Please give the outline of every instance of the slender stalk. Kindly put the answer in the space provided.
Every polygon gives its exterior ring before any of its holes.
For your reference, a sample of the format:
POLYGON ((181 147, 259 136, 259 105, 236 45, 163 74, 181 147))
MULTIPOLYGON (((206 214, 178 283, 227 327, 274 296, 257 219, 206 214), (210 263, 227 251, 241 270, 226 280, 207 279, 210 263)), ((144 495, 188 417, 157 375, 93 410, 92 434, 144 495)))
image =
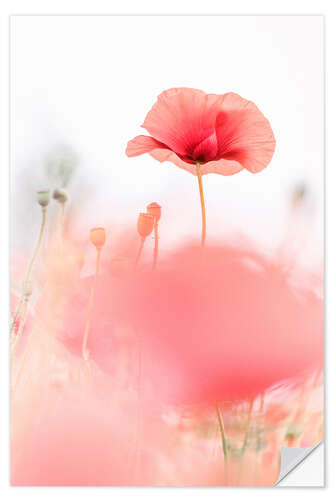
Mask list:
POLYGON ((265 393, 264 391, 260 394, 259 399, 260 403, 259 404, 259 416, 256 425, 256 450, 257 454, 260 450, 261 440, 261 427, 263 424, 263 418, 265 398, 265 393))
POLYGON ((26 295, 24 298, 24 304, 22 316, 20 322, 19 328, 13 345, 12 348, 12 354, 13 356, 16 349, 18 344, 21 337, 25 322, 27 313, 29 298, 30 297, 26 295))
POLYGON ((200 166, 200 162, 197 161, 196 164, 198 183, 200 195, 201 208, 202 218, 202 225, 201 244, 201 248, 204 248, 205 244, 206 232, 206 218, 205 205, 203 188, 202 177, 200 166))
MULTIPOLYGON (((242 476, 243 475, 244 457, 246 449, 247 449, 249 437, 249 431, 251 418, 253 407, 254 401, 254 397, 250 402, 248 411, 244 437, 243 443, 241 448, 240 449, 240 455, 241 459, 239 463, 239 467, 237 473, 236 485, 240 485, 242 476)), ((255 476, 255 470, 254 472, 254 478, 255 476)))
POLYGON ((135 268, 136 268, 140 259, 142 252, 145 240, 145 239, 143 236, 140 241, 140 243, 136 258, 135 263, 135 268))
POLYGON ((227 443, 225 430, 223 418, 222 414, 217 403, 216 404, 215 408, 216 410, 221 438, 222 448, 224 457, 225 469, 225 476, 226 482, 228 485, 228 462, 227 447, 227 443))
POLYGON ((97 248, 97 252, 96 267, 94 279, 93 284, 91 290, 88 308, 88 313, 87 320, 84 333, 82 348, 82 356, 85 361, 88 361, 89 357, 89 352, 87 349, 87 344, 90 327, 91 319, 91 315, 94 299, 95 294, 98 275, 99 271, 101 251, 101 248, 97 248))
POLYGON ((259 406, 258 419, 256 423, 256 456, 254 466, 254 470, 253 474, 254 478, 254 483, 256 484, 258 473, 258 468, 260 464, 261 460, 262 440, 262 434, 263 430, 262 429, 264 425, 264 414, 265 394, 265 390, 259 395, 260 401, 259 406))
POLYGON ((65 202, 62 202, 61 205, 61 223, 62 229, 63 229, 65 217, 65 202))
POLYGON ((60 212, 60 216, 58 232, 59 244, 60 248, 62 248, 63 244, 64 231, 65 215, 65 203, 67 202, 61 202, 60 205, 61 205, 60 212))
POLYGON ((220 433, 221 435, 222 447, 225 460, 227 460, 227 443, 225 431, 224 423, 222 414, 218 406, 218 404, 216 404, 216 411, 218 419, 220 433))
POLYGON ((158 232, 158 222, 155 217, 154 226, 154 251, 153 264, 152 268, 153 270, 156 269, 157 262, 158 256, 159 239, 158 232))
POLYGON ((14 314, 10 328, 10 334, 12 331, 14 326, 21 309, 23 303, 26 285, 30 278, 33 266, 39 251, 41 244, 45 226, 46 218, 46 206, 42 206, 42 220, 38 239, 35 247, 34 252, 30 261, 26 274, 23 284, 21 295, 16 309, 14 314))
POLYGON ((249 431, 252 413, 254 401, 254 397, 250 402, 248 411, 247 418, 245 433, 243 443, 241 450, 241 454, 244 455, 248 444, 249 436, 249 431))

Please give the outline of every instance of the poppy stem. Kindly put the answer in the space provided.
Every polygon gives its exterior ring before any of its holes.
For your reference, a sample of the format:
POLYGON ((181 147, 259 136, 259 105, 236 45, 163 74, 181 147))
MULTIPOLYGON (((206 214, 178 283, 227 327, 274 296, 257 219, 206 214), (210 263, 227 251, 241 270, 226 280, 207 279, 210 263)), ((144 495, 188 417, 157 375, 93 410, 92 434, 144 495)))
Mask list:
POLYGON ((17 346, 21 337, 25 322, 27 313, 29 299, 31 295, 25 295, 24 298, 24 304, 22 316, 20 322, 19 327, 14 343, 12 347, 12 356, 13 356, 17 346))
POLYGON ((248 444, 249 436, 249 432, 250 424, 252 413, 254 401, 254 398, 252 398, 250 402, 247 416, 247 420, 246 425, 244 438, 241 450, 241 454, 244 455, 248 444))
POLYGON ((159 239, 158 232, 158 222, 155 216, 154 227, 154 251, 153 264, 152 268, 153 270, 156 269, 157 262, 158 256, 158 248, 159 244, 158 239, 159 239))
MULTIPOLYGON (((13 345, 12 344, 11 355, 10 372, 11 376, 10 377, 12 382, 13 376, 13 370, 14 354, 18 344, 22 335, 23 330, 26 318, 28 308, 28 304, 30 296, 30 294, 25 294, 24 299, 24 303, 22 316, 20 322, 19 328, 13 345)), ((26 352, 24 352, 24 354, 22 364, 23 364, 26 356, 26 352)), ((18 373, 17 381, 19 380, 19 376, 21 372, 21 368, 18 373)), ((15 387, 16 389, 17 382, 15 382, 14 391, 15 393, 15 387)))
POLYGON ((41 244, 43 236, 45 226, 46 218, 46 206, 42 206, 42 220, 38 239, 36 244, 35 249, 29 264, 23 284, 22 290, 19 302, 15 311, 10 328, 10 334, 12 331, 24 301, 26 285, 30 279, 30 277, 34 263, 38 254, 41 244))
POLYGON ((97 248, 97 252, 96 267, 94 279, 93 284, 90 295, 89 303, 88 308, 88 315, 84 333, 82 348, 82 356, 85 361, 88 361, 89 357, 89 352, 87 349, 87 344, 90 327, 91 319, 91 315, 94 299, 95 294, 98 275, 99 271, 101 251, 101 248, 97 248))
POLYGON ((67 202, 61 202, 60 214, 59 221, 59 225, 58 229, 59 235, 59 244, 60 248, 62 248, 64 235, 65 215, 65 203, 67 202))
POLYGON ((218 404, 216 404, 216 410, 218 421, 220 434, 221 434, 222 447, 225 460, 226 462, 227 460, 227 443, 225 431, 224 423, 222 414, 219 408, 218 404))
POLYGON ((136 268, 140 259, 142 252, 145 240, 145 237, 142 237, 140 241, 140 243, 136 258, 135 263, 135 268, 136 268))
POLYGON ((205 205, 203 188, 202 177, 200 166, 200 162, 198 161, 197 160, 196 165, 198 183, 200 195, 201 208, 202 218, 202 227, 201 244, 201 248, 203 249, 205 245, 206 231, 206 218, 205 205))

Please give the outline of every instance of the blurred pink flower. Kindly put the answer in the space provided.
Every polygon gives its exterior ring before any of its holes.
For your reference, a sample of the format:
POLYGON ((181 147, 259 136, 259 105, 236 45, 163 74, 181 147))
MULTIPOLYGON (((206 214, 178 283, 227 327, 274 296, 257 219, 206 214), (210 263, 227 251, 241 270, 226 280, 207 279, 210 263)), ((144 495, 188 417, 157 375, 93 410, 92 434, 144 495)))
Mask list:
MULTIPOLYGON (((129 353, 135 350, 137 334, 142 340, 145 384, 153 388, 154 398, 169 402, 209 404, 215 401, 242 400, 257 395, 274 384, 308 373, 322 365, 323 333, 323 303, 314 293, 297 288, 289 283, 281 262, 273 265, 250 248, 235 248, 223 246, 207 247, 204 262, 201 257, 199 248, 188 246, 162 260, 160 269, 155 273, 141 272, 118 279, 101 274, 92 319, 90 346, 92 359, 106 372, 113 373, 122 345, 126 345, 129 353)), ((78 354, 84 325, 82 311, 86 308, 89 286, 89 278, 80 281, 68 296, 60 336, 67 347, 78 354)))
POLYGON ((288 282, 288 278, 280 266, 271 264, 250 249, 246 250, 223 247, 206 247, 204 262, 198 248, 188 246, 181 250, 169 260, 164 260, 158 273, 143 273, 130 281, 123 300, 128 319, 143 338, 145 353, 145 373, 156 386, 156 394, 171 402, 209 404, 213 402, 252 398, 276 383, 311 372, 323 363, 323 302, 312 293, 297 289, 288 282))
POLYGON ((228 93, 220 95, 212 94, 207 94, 200 90, 188 88, 173 88, 163 92, 148 114, 142 126, 149 132, 151 136, 140 135, 129 141, 126 151, 127 156, 131 157, 149 153, 160 162, 169 161, 197 176, 196 167, 196 162, 200 162, 202 175, 210 173, 215 173, 223 175, 231 175, 240 171, 244 168, 253 173, 259 172, 267 166, 271 160, 275 149, 275 139, 270 124, 254 103, 245 99, 234 93, 228 93))

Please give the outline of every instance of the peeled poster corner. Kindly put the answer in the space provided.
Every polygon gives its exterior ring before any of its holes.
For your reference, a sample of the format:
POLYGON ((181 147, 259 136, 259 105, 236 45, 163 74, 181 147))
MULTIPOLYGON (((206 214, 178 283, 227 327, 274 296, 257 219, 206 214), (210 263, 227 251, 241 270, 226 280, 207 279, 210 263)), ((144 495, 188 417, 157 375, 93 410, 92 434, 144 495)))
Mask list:
MULTIPOLYGON (((275 486, 286 486, 283 481, 288 474, 292 473, 297 467, 301 467, 304 460, 315 450, 319 451, 323 454, 323 448, 319 449, 322 443, 319 443, 318 445, 306 448, 295 448, 281 447, 281 459, 280 474, 275 486)), ((324 480, 324 471, 318 471, 316 478, 310 486, 321 487, 325 487, 324 480), (317 478, 320 477, 320 480, 317 478)))
POLYGON ((274 486, 324 438, 323 186, 323 143, 322 18, 318 16, 11 16, 11 180, 11 267, 10 304, 11 485, 25 486, 274 486))

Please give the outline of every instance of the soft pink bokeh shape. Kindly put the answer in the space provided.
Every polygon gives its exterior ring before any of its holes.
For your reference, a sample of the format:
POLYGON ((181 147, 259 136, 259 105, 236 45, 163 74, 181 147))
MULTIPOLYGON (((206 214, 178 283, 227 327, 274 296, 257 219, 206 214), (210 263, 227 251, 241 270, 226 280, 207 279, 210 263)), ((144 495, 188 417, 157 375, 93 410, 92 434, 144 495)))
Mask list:
POLYGON ((12 446, 11 484, 22 486, 90 486, 113 485, 132 485, 136 480, 130 472, 129 454, 132 450, 128 439, 133 437, 128 432, 135 420, 111 411, 89 393, 90 397, 86 400, 78 399, 74 393, 71 400, 65 399, 58 401, 52 397, 48 399, 48 407, 38 416, 41 426, 32 425, 25 437, 24 441, 12 446))
MULTIPOLYGON (((97 284, 95 297, 91 315, 91 325, 90 327, 87 346, 89 350, 91 358, 106 372, 112 372, 117 359, 119 344, 126 342, 129 349, 136 348, 136 338, 133 334, 128 344, 129 339, 116 332, 122 331, 123 321, 123 316, 119 314, 119 309, 117 305, 117 296, 122 293, 123 284, 121 280, 108 274, 104 273, 99 276, 97 284)), ((72 288, 69 292, 66 297, 64 313, 59 332, 59 338, 74 355, 82 356, 82 349, 83 335, 87 319, 87 306, 93 282, 93 277, 88 277, 79 280, 72 288)))
POLYGON ((129 320, 142 337, 146 354, 146 374, 155 385, 157 396, 181 403, 211 403, 230 400, 251 398, 278 382, 307 373, 322 367, 323 357, 323 302, 312 293, 298 290, 289 284, 287 277, 278 265, 271 265, 257 255, 230 248, 216 247, 206 248, 203 258, 196 247, 187 247, 171 258, 154 273, 143 273, 130 282, 124 301, 129 320))
POLYGON ((223 175, 231 175, 240 171, 244 168, 253 173, 259 172, 267 166, 271 160, 275 149, 275 140, 272 130, 268 121, 254 103, 245 99, 234 93, 227 93, 222 95, 206 94, 200 90, 188 88, 175 88, 164 91, 160 94, 157 101, 147 115, 142 126, 149 132, 151 136, 140 135, 131 140, 127 145, 126 154, 130 157, 148 153, 160 162, 169 161, 195 175, 196 175, 196 161, 200 161, 202 174, 215 173, 223 175))
MULTIPOLYGON (((114 279, 104 274, 99 278, 88 344, 93 359, 104 371, 111 372, 118 358, 118 349, 122 342, 128 352, 136 352, 139 340, 143 351, 143 376, 147 385, 152 388, 155 398, 165 402, 210 404, 217 400, 225 401, 250 398, 276 383, 305 374, 322 366, 323 334, 323 303, 313 293, 298 289, 290 284, 281 264, 271 264, 250 249, 246 250, 220 246, 206 248, 202 259, 199 248, 188 246, 162 260, 156 272, 138 272, 123 279, 114 279)), ((86 317, 85 313, 90 287, 81 279, 78 295, 69 299, 62 330, 62 338, 65 344, 79 355, 86 317)), ((133 374, 137 366, 132 365, 133 374)))

